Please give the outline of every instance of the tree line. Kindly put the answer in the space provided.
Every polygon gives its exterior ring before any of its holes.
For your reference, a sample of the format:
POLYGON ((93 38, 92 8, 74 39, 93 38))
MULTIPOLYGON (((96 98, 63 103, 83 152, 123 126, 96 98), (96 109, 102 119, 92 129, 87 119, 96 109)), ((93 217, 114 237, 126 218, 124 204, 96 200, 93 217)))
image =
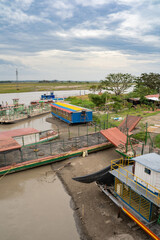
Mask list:
POLYGON ((100 82, 97 86, 93 85, 89 89, 94 92, 98 91, 101 92, 104 88, 104 90, 111 91, 117 96, 118 96, 124 93, 126 89, 127 89, 131 86, 134 85, 134 91, 129 95, 132 95, 132 97, 139 97, 151 94, 154 94, 159 93, 160 89, 160 74, 150 72, 152 73, 143 73, 138 77, 136 77, 132 75, 127 73, 125 74, 121 73, 113 74, 112 73, 107 75, 105 79, 100 81, 100 82))

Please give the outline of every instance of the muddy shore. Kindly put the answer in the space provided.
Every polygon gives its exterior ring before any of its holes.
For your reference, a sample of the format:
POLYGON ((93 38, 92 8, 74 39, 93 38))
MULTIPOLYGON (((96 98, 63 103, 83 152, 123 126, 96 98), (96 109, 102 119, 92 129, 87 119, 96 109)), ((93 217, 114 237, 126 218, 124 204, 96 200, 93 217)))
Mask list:
MULTIPOLYGON (((71 197, 71 206, 74 211, 74 215, 78 231, 80 235, 80 240, 148 240, 152 239, 140 228, 127 216, 122 212, 121 213, 119 219, 118 216, 119 208, 106 196, 103 194, 95 183, 86 184, 77 182, 71 178, 89 174, 100 170, 104 168, 110 164, 111 160, 120 158, 120 154, 116 153, 114 148, 109 149, 90 154, 86 157, 77 157, 63 161, 52 164, 51 165, 52 170, 56 172, 57 175, 63 184, 66 190, 71 197)), ((61 121, 55 118, 48 118, 47 121, 51 122, 56 124, 60 130, 61 138, 67 138, 67 131, 68 125, 61 121)), ((77 125, 74 125, 71 127, 72 131, 72 136, 77 135, 77 125)), ((85 125, 81 127, 81 132, 85 133, 86 129, 85 125)))
POLYGON ((91 154, 86 157, 79 157, 66 160, 68 161, 58 162, 51 165, 51 166, 54 171, 56 171, 57 175, 62 182, 66 190, 71 197, 72 201, 71 205, 74 211, 75 219, 77 226, 78 231, 82 240, 135 240, 139 239, 140 240, 151 239, 145 232, 136 225, 135 225, 133 221, 122 212, 121 213, 120 218, 118 218, 118 207, 114 205, 112 201, 100 191, 98 187, 95 183, 87 184, 80 183, 72 180, 73 177, 85 175, 99 170, 109 165, 111 160, 114 159, 119 158, 119 155, 115 152, 114 148, 110 149, 91 154))

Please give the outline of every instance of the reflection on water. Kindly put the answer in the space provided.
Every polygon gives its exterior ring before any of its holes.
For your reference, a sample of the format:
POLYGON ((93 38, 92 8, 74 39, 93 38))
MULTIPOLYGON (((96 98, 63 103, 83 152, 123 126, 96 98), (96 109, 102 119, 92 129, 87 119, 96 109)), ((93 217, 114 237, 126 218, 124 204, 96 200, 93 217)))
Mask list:
POLYGON ((34 128, 41 131, 49 129, 55 129, 56 131, 56 125, 51 123, 46 122, 46 118, 49 117, 51 117, 51 114, 46 114, 48 115, 44 115, 32 118, 18 122, 14 124, 9 124, 5 125, 1 124, 0 127, 0 131, 7 131, 12 129, 25 128, 34 128))
POLYGON ((77 232, 73 217, 72 211, 69 205, 70 198, 65 192, 61 183, 54 174, 49 166, 47 166, 9 175, 8 175, 0 181, 0 187, 1 191, 0 198, 0 211, 1 215, 0 220, 0 228, 1 240, 10 240, 8 239, 17 240, 31 240, 35 239, 42 240, 64 240, 62 239, 69 240, 73 239, 76 240, 80 239, 77 232))

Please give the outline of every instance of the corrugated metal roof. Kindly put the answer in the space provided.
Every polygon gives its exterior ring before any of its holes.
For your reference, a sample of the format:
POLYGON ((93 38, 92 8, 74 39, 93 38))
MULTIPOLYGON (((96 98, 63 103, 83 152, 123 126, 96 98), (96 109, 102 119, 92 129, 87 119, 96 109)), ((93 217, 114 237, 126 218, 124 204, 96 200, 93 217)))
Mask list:
POLYGON ((155 172, 160 172, 160 155, 159 155, 155 153, 151 153, 143 155, 142 155, 134 158, 132 159, 139 163, 147 167, 152 170, 157 171, 155 172))
POLYGON ((147 95, 144 97, 149 98, 159 98, 160 96, 160 94, 155 94, 153 95, 147 95))
POLYGON ((121 131, 127 130, 128 127, 128 131, 131 132, 136 126, 142 118, 143 117, 136 116, 132 116, 128 115, 121 123, 118 127, 121 131))
POLYGON ((26 135, 41 132, 33 128, 24 128, 22 129, 17 129, 1 132, 0 131, 0 135, 1 139, 3 137, 12 137, 26 135))
POLYGON ((21 148, 21 144, 20 146, 13 138, 9 137, 0 137, 0 152, 2 152, 10 150, 17 149, 21 148))
POLYGON ((50 106, 56 108, 65 112, 71 113, 74 112, 70 110, 63 107, 61 107, 54 103, 55 104, 50 104, 50 106))
POLYGON ((109 141, 114 145, 115 145, 117 148, 120 144, 125 145, 127 141, 127 136, 118 129, 119 128, 113 127, 115 128, 111 128, 104 130, 102 130, 100 131, 103 136, 109 140, 107 141, 109 141))
POLYGON ((57 104, 63 107, 65 107, 76 111, 80 111, 84 109, 81 107, 76 106, 71 104, 66 103, 62 102, 64 103, 60 102, 57 102, 57 104))

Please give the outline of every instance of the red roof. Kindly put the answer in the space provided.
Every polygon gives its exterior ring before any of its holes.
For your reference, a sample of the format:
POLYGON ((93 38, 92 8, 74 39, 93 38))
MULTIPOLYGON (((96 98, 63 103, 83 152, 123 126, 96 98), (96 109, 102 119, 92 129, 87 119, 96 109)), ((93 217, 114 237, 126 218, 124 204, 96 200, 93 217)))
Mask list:
POLYGON ((107 141, 109 141, 114 145, 115 145, 117 148, 120 144, 125 145, 127 141, 127 136, 123 133, 116 127, 112 128, 111 128, 104 130, 102 130, 100 131, 103 136, 109 140, 107 141))
POLYGON ((20 146, 13 138, 9 137, 2 137, 4 138, 0 137, 0 152, 6 151, 10 150, 17 149, 21 148, 21 144, 20 146))
POLYGON ((50 104, 51 107, 59 109, 65 112, 72 113, 72 111, 59 107, 53 104, 50 104))
POLYGON ((159 98, 160 95, 159 94, 156 94, 152 95, 148 95, 144 97, 149 98, 151 98, 156 97, 154 98, 159 98))
POLYGON ((21 129, 18 129, 12 130, 1 132, 0 133, 0 138, 5 137, 13 137, 18 136, 31 134, 36 133, 40 132, 39 131, 33 128, 25 128, 21 129))
POLYGON ((128 131, 131 132, 136 126, 142 118, 143 117, 133 116, 128 115, 121 123, 118 127, 119 129, 123 131, 124 130, 128 128, 128 131))

